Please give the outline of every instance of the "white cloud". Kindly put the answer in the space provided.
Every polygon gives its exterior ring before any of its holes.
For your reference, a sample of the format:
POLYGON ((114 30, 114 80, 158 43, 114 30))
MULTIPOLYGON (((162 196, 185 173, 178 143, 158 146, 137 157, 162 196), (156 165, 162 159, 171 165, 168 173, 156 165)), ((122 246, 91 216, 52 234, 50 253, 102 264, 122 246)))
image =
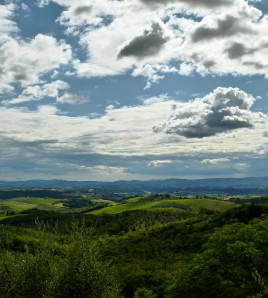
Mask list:
POLYGON ((37 4, 39 7, 43 7, 49 4, 50 1, 51 3, 51 0, 37 0, 37 4))
POLYGON ((0 5, 0 17, 1 21, 0 26, 0 38, 1 44, 5 38, 7 38, 9 34, 15 33, 19 31, 17 24, 11 19, 15 16, 14 15, 16 9, 16 5, 11 3, 7 5, 0 5))
POLYGON ((85 97, 74 94, 68 93, 66 93, 62 96, 57 98, 57 102, 61 103, 74 104, 83 103, 87 101, 88 101, 85 97))
MULTIPOLYGON (((74 60, 74 66, 79 77, 91 77, 108 76, 121 74, 134 67, 140 70, 132 73, 135 75, 149 63, 154 70, 155 73, 169 71, 173 67, 169 67, 166 62, 176 51, 173 44, 178 42, 175 38, 171 39, 172 32, 163 24, 159 14, 143 7, 140 3, 134 0, 128 1, 91 1, 93 2, 84 1, 78 4, 74 1, 64 1, 58 0, 56 2, 68 8, 63 13, 58 20, 61 24, 65 26, 68 33, 78 35, 80 39, 80 43, 87 51, 88 60, 84 61, 74 60), (158 64, 163 66, 159 69, 158 64)), ((162 75, 155 75, 153 78, 151 73, 150 80, 151 84, 162 78, 162 75)))
POLYGON ((256 146, 255 151, 260 155, 268 156, 268 142, 264 143, 261 145, 256 146))
POLYGON ((69 88, 69 84, 63 81, 59 80, 53 82, 45 84, 42 86, 37 85, 31 86, 26 87, 23 91, 21 95, 20 95, 16 98, 6 101, 2 102, 5 104, 9 105, 11 104, 15 104, 29 101, 34 100, 39 100, 47 96, 48 97, 58 97, 60 89, 61 90, 65 90, 69 88))
POLYGON ((227 158, 219 158, 215 159, 205 159, 201 161, 201 164, 208 165, 216 165, 220 163, 220 164, 223 163, 230 162, 231 160, 227 158))
MULTIPOLYGON (((226 98, 221 109, 229 111, 233 111, 231 104, 235 101, 240 107, 234 109, 233 119, 226 119, 222 122, 228 121, 228 125, 219 127, 208 127, 211 138, 186 138, 182 139, 178 134, 155 134, 152 129, 158 122, 163 123, 173 107, 179 105, 175 101, 164 96, 158 100, 153 98, 136 107, 109 108, 103 116, 91 118, 85 117, 70 117, 63 115, 53 106, 40 106, 37 111, 29 111, 24 108, 14 108, 0 107, 0 135, 11 140, 22 142, 52 141, 46 147, 45 151, 52 152, 74 150, 78 152, 128 156, 158 155, 197 154, 219 154, 241 152, 256 152, 256 144, 263 144, 264 140, 263 133, 268 130, 267 116, 260 119, 260 114, 241 109, 241 107, 248 108, 252 100, 250 96, 246 96, 240 91, 234 90, 242 96, 231 100, 226 98), (241 125, 241 119, 235 117, 240 109, 243 117, 245 111, 253 125, 253 129, 241 128, 237 134, 235 129, 229 129, 235 122, 244 127, 244 121, 241 125), (223 129, 230 132, 229 134, 214 135, 214 132, 223 129)), ((214 103, 217 102, 216 96, 220 92, 214 92, 200 101, 199 107, 193 102, 180 104, 182 108, 180 112, 187 118, 182 119, 183 124, 192 123, 187 116, 196 118, 195 113, 203 119, 207 119, 213 115, 211 108, 220 107, 214 103)), ((201 127, 194 132, 199 136, 203 135, 205 129, 201 127)), ((188 126, 183 132, 184 135, 194 128, 188 126)), ((180 132, 182 128, 177 125, 173 126, 180 132)), ((170 158, 154 159, 150 160, 171 160, 170 158)), ((178 113, 178 107, 173 112, 178 113)), ((219 118, 224 119, 221 113, 219 118)))
POLYGON ((210 8, 214 9, 218 7, 227 7, 232 5, 234 1, 232 0, 187 0, 139 0, 142 2, 148 5, 160 4, 161 5, 166 5, 170 3, 179 3, 185 4, 191 7, 203 7, 210 8))
MULTIPOLYGON (((117 108, 113 106, 106 109, 106 113, 93 118, 83 116, 71 117, 62 113, 54 106, 39 106, 37 110, 33 111, 23 108, 0 107, 0 136, 2 164, 9 163, 9 169, 12 163, 23 165, 33 173, 38 172, 38 167, 47 168, 49 173, 59 174, 63 177, 70 177, 80 171, 79 179, 83 179, 83 177, 109 180, 120 179, 131 179, 143 169, 145 177, 160 169, 165 172, 166 177, 171 177, 175 173, 181 173, 183 177, 198 176, 197 171, 208 173, 218 169, 224 170, 228 175, 247 171, 246 161, 250 157, 267 155, 267 143, 263 135, 268 129, 268 121, 262 123, 254 122, 254 127, 250 130, 242 128, 238 132, 234 130, 228 134, 213 135, 209 138, 183 138, 178 135, 156 134, 152 131, 152 127, 160 122, 164 122, 173 107, 179 103, 165 96, 158 98, 152 98, 145 100, 138 106, 117 108), (72 160, 72 166, 64 165, 72 160), (176 166, 179 161, 182 167, 176 166), (239 160, 233 159, 239 155, 239 160)), ((240 106, 248 107, 251 103, 250 99, 240 102, 240 106)))
POLYGON ((99 175, 102 177, 110 176, 111 175, 115 175, 117 176, 125 173, 126 168, 122 167, 114 167, 102 165, 97 165, 99 166, 92 167, 89 169, 92 174, 99 175))
POLYGON ((21 9, 26 12, 30 12, 30 10, 29 6, 24 3, 21 4, 21 9))
POLYGON ((46 96, 53 97, 57 97, 59 93, 60 90, 65 90, 69 88, 71 86, 68 83, 60 80, 56 80, 56 81, 46 84, 43 87, 43 94, 46 96))
POLYGON ((179 74, 183 75, 188 76, 194 71, 194 68, 192 64, 190 63, 189 63, 184 62, 180 64, 179 74))
POLYGON ((248 164, 240 162, 235 162, 234 160, 227 158, 216 158, 214 159, 205 159, 201 161, 201 163, 203 166, 208 167, 214 169, 222 169, 220 170, 227 169, 233 169, 237 171, 244 171, 248 168, 248 164))
POLYGON ((111 68, 106 68, 108 67, 97 65, 99 64, 94 64, 90 62, 81 63, 77 60, 75 60, 74 63, 74 67, 76 68, 76 72, 78 76, 84 78, 84 77, 89 78, 94 77, 113 76, 118 74, 117 71, 111 68))
POLYGON ((57 41, 54 37, 41 34, 36 35, 32 40, 26 41, 16 39, 10 36, 5 38, 0 44, 0 92, 12 88, 12 84, 17 82, 24 86, 35 84, 40 82, 40 76, 54 69, 59 68, 62 64, 66 64, 71 58, 71 51, 70 46, 61 41, 57 41))
POLYGON ((234 160, 226 158, 216 158, 214 159, 205 159, 201 161, 201 164, 206 167, 209 168, 216 170, 216 169, 221 170, 232 169, 235 171, 242 172, 246 170, 249 166, 247 163, 239 162, 235 162, 234 160))
POLYGON ((154 161, 150 161, 147 166, 149 167, 158 168, 156 167, 161 167, 168 164, 170 164, 173 162, 170 160, 152 160, 154 161))
POLYGON ((154 127, 154 131, 157 132, 163 131, 167 134, 177 134, 189 138, 202 138, 212 136, 221 133, 243 128, 253 128, 255 124, 260 122, 267 123, 267 116, 261 113, 251 112, 250 109, 255 99, 250 95, 236 88, 225 88, 219 87, 211 93, 203 98, 198 98, 191 102, 181 104, 174 106, 174 110, 167 121, 159 125, 154 127))
MULTIPOLYGON (((235 88, 219 88, 205 97, 186 103, 176 101, 165 95, 146 99, 137 106, 119 108, 115 105, 108 105, 103 116, 88 110, 92 117, 69 117, 53 106, 40 106, 34 112, 23 108, 12 108, 8 105, 46 98, 55 98, 57 107, 66 108, 58 103, 83 103, 87 98, 76 94, 72 94, 68 84, 62 80, 63 70, 62 65, 68 64, 68 71, 63 74, 87 78, 117 75, 127 73, 134 77, 143 75, 147 80, 146 89, 161 80, 168 72, 188 76, 194 73, 221 75, 225 74, 244 75, 262 74, 268 76, 268 48, 266 38, 268 26, 268 17, 254 7, 254 1, 231 0, 127 0, 123 1, 105 0, 52 0, 65 8, 57 21, 68 35, 75 35, 75 40, 70 36, 73 46, 78 39, 79 49, 73 49, 76 60, 72 59, 72 48, 66 42, 41 33, 32 39, 23 39, 14 18, 19 9, 28 9, 20 4, 0 5, 0 92, 23 89, 21 94, 5 102, 7 105, 0 107, 0 133, 2 156, 18 157, 42 154, 43 160, 49 160, 51 156, 62 156, 86 159, 89 154, 122 157, 139 157, 145 170, 152 172, 155 168, 162 167, 160 171, 176 167, 174 156, 182 158, 186 156, 196 157, 198 165, 209 170, 214 167, 230 169, 228 164, 232 163, 232 169, 246 169, 246 163, 240 159, 234 162, 230 156, 239 153, 249 156, 267 154, 267 116, 250 110, 254 101, 252 96, 235 88), (50 74, 54 82, 45 81, 45 74, 50 74), (154 134, 152 126, 166 133, 154 134), (81 49, 85 55, 79 61, 81 49)), ((127 175, 127 167, 95 162, 94 165, 85 165, 77 163, 84 172, 101 177, 105 172, 119 176, 127 175)), ((195 170, 195 164, 188 159, 186 171, 195 170)), ((47 5, 51 0, 37 1, 41 7, 47 5)))
POLYGON ((188 28, 182 27, 184 31, 185 40, 180 51, 185 60, 190 61, 195 65, 197 71, 203 74, 210 73, 214 73, 218 74, 227 73, 247 75, 248 74, 262 74, 267 75, 268 67, 265 62, 267 55, 267 44, 263 37, 265 31, 268 27, 267 17, 263 16, 260 11, 245 3, 219 14, 210 14, 206 16, 199 22, 189 22, 188 28))
POLYGON ((165 73, 172 69, 171 62, 177 61, 180 65, 178 73, 188 76, 195 70, 203 75, 210 74, 237 74, 248 75, 259 74, 268 75, 268 66, 267 62, 268 48, 265 38, 268 26, 268 18, 259 10, 254 7, 254 3, 243 0, 228 1, 200 0, 175 0, 171 1, 149 0, 108 1, 101 0, 83 1, 79 2, 71 0, 53 0, 66 8, 58 20, 61 24, 65 26, 68 33, 79 36, 81 45, 87 49, 87 61, 76 60, 74 66, 79 77, 92 77, 118 75, 132 69, 134 77, 140 75, 148 78, 147 88, 164 77, 165 73), (199 19, 184 17, 190 15, 198 15, 199 19), (161 69, 158 65, 162 65, 161 69))
POLYGON ((144 65, 138 66, 133 70, 132 75, 133 77, 142 76, 146 77, 147 79, 147 84, 144 89, 146 89, 150 88, 153 84, 164 78, 165 73, 179 73, 179 71, 174 67, 170 67, 166 65, 162 64, 146 64, 144 65))
POLYGON ((66 26, 66 33, 71 34, 78 35, 83 29, 89 26, 93 28, 96 26, 101 26, 105 15, 113 15, 115 12, 115 6, 119 6, 117 5, 117 1, 98 0, 98 1, 93 0, 91 1, 75 1, 69 0, 65 1, 59 0, 58 3, 65 6, 65 9, 61 15, 57 20, 61 24, 66 26))

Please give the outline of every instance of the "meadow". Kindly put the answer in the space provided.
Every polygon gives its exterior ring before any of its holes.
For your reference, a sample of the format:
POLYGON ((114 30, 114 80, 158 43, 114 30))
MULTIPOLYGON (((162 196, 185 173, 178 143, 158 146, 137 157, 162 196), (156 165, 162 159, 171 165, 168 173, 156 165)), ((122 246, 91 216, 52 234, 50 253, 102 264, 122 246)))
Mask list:
POLYGON ((162 199, 161 197, 156 199, 149 196, 143 196, 139 197, 133 198, 120 203, 115 203, 110 206, 97 210, 88 213, 96 215, 104 213, 109 214, 117 214, 128 211, 140 210, 155 211, 158 209, 167 209, 174 208, 179 209, 183 212, 190 209, 195 210, 205 209, 209 210, 218 211, 225 211, 231 208, 233 208, 240 205, 231 202, 219 200, 207 199, 180 199, 172 198, 174 199, 166 198, 162 199))
POLYGON ((23 211, 35 208, 44 209, 49 209, 53 208, 55 203, 60 202, 60 200, 58 199, 45 198, 29 197, 23 197, 21 198, 17 198, 5 200, 1 200, 0 203, 0 217, 4 217, 4 216, 23 211))

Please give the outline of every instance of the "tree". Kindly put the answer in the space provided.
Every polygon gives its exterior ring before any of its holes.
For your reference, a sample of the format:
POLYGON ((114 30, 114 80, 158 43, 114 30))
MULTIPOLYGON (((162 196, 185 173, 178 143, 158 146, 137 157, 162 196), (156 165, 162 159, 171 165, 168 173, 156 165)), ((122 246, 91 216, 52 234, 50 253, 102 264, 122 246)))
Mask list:
POLYGON ((268 252, 268 219, 264 220, 258 220, 250 224, 245 224, 237 223, 225 226, 216 230, 204 247, 204 251, 196 256, 189 264, 179 270, 178 278, 170 294, 170 297, 190 297, 195 298, 207 297, 205 298, 220 297, 224 298, 233 297, 265 297, 268 293, 268 261, 266 257, 268 252))

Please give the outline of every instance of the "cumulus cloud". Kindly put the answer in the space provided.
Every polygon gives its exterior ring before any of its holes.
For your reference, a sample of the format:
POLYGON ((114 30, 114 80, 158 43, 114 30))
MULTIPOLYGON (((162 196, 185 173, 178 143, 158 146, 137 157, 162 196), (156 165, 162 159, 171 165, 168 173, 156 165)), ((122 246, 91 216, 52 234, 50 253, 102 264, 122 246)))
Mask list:
POLYGON ((62 96, 57 98, 57 102, 62 103, 72 104, 85 103, 87 101, 88 101, 86 97, 80 96, 76 94, 68 93, 66 93, 62 96))
POLYGON ((97 0, 90 0, 92 1, 84 0, 77 1, 69 0, 53 0, 66 8, 64 10, 57 20, 60 24, 65 26, 68 34, 80 35, 82 31, 88 31, 89 28, 93 30, 107 25, 114 17, 121 13, 121 8, 126 6, 125 1, 97 0))
POLYGON ((135 77, 139 76, 143 76, 147 78, 147 83, 144 89, 149 89, 152 85, 152 84, 156 83, 160 80, 163 79, 166 73, 173 73, 180 72, 175 68, 177 67, 170 67, 166 65, 162 64, 156 64, 152 65, 150 64, 146 64, 141 66, 134 69, 131 76, 135 77))
POLYGON ((213 8, 223 6, 229 6, 234 2, 231 0, 139 0, 142 2, 149 5, 157 4, 161 4, 164 5, 170 3, 187 3, 187 5, 192 6, 197 6, 213 8))
POLYGON ((1 21, 0 26, 0 41, 3 42, 1 41, 5 38, 7 38, 7 34, 9 34, 14 33, 19 31, 17 25, 12 19, 14 16, 16 7, 15 4, 11 3, 7 5, 0 5, 0 17, 1 21))
POLYGON ((15 104, 29 101, 34 100, 39 100, 45 97, 58 97, 60 89, 61 90, 65 90, 69 88, 69 84, 65 82, 60 80, 56 80, 56 81, 49 83, 45 84, 42 86, 37 85, 33 86, 29 86, 23 90, 22 94, 20 95, 16 98, 6 101, 3 102, 8 105, 11 104, 15 104))
MULTIPOLYGON (((217 159, 226 158, 232 160, 233 156, 243 155, 245 159, 239 161, 240 165, 256 152, 256 156, 265 151, 263 132, 268 130, 267 117, 266 123, 256 123, 254 129, 237 133, 215 135, 210 138, 184 139, 175 134, 154 134, 152 128, 155 123, 164 122, 172 106, 178 106, 177 102, 165 96, 161 98, 152 98, 145 100, 138 106, 112 108, 106 110, 105 114, 97 117, 80 116, 74 117, 62 113, 54 106, 40 106, 35 111, 24 108, 0 106, 0 159, 13 173, 23 161, 24 167, 20 175, 24 178, 23 171, 28 172, 30 179, 36 172, 38 167, 41 171, 40 176, 45 177, 45 173, 61 175, 61 177, 78 177, 82 180, 85 174, 92 179, 100 172, 99 179, 101 179, 101 171, 106 169, 98 166, 116 167, 121 168, 126 167, 129 175, 130 159, 132 171, 137 170, 140 178, 145 176, 140 176, 141 171, 146 176, 146 169, 150 175, 160 167, 162 172, 166 169, 166 178, 179 173, 183 176, 197 175, 198 166, 201 174, 205 172, 201 161, 207 159, 217 159), (178 159, 183 161, 182 166, 178 167, 177 163, 178 159), (256 144, 264 144, 257 151, 256 144), (78 168, 77 166, 85 166, 89 169, 78 168), (72 159, 73 166, 69 164, 72 159), (12 163, 16 165, 13 170, 12 163), (187 168, 183 168, 184 162, 187 168), (92 171, 95 166, 99 167, 92 171)), ((116 177, 134 179, 134 174, 127 176, 125 172, 121 175, 114 175, 111 179, 116 177)), ((228 175, 236 174, 233 166, 224 169, 228 175)), ((250 100, 242 103, 238 101, 238 105, 245 108, 252 104, 250 100)), ((116 173, 118 169, 107 169, 111 174, 116 173)), ((189 113, 192 106, 187 105, 189 113)), ((214 165, 208 166, 209 171, 214 165)), ((267 171, 266 167, 263 172, 267 171)))
POLYGON ((195 72, 205 75, 210 74, 233 74, 252 75, 257 74, 268 75, 267 48, 265 37, 268 26, 268 19, 260 10, 254 7, 254 3, 242 0, 146 0, 113 1, 101 0, 83 1, 79 2, 71 0, 53 0, 65 8, 58 20, 61 25, 65 26, 67 33, 78 37, 80 43, 86 51, 87 57, 84 61, 75 60, 73 64, 79 77, 95 77, 119 75, 133 69, 133 76, 141 75, 147 78, 147 88, 165 77, 166 72, 154 66, 159 65, 166 66, 166 69, 171 69, 177 61, 178 74, 188 76, 195 72), (194 14, 199 18, 189 18, 194 14))
MULTIPOLYGON (((75 12, 78 8, 86 6, 89 2, 85 1, 78 4, 74 1, 67 1, 57 0, 56 2, 65 6, 65 10, 58 19, 61 25, 65 26, 67 33, 78 36, 80 44, 86 52, 86 58, 82 61, 76 59, 73 64, 78 76, 87 78, 119 75, 131 69, 141 69, 147 64, 153 67, 157 64, 161 64, 167 68, 171 68, 166 62, 170 57, 170 52, 176 52, 174 45, 176 41, 171 37, 172 33, 169 29, 163 22, 159 14, 153 12, 149 9, 145 8, 137 0, 125 1, 96 1, 94 0, 90 2, 91 9, 86 10, 82 15, 77 16, 75 12)), ((162 75, 157 74, 150 84, 162 78, 162 75)))
POLYGON ((39 82, 39 76, 59 67, 63 64, 66 64, 71 58, 71 48, 62 41, 57 41, 54 37, 38 34, 35 38, 28 42, 20 41, 10 38, 0 45, 0 91, 10 88, 10 84, 17 82, 24 86, 34 84, 39 82), (48 53, 52 53, 49 56, 48 53))
POLYGON ((228 132, 241 128, 254 128, 254 122, 267 121, 267 117, 263 114, 250 111, 250 109, 254 101, 252 96, 237 88, 225 88, 219 87, 203 98, 198 98, 193 101, 188 103, 175 105, 172 113, 166 122, 153 128, 154 132, 158 132, 162 131, 167 134, 175 134, 183 136, 187 138, 201 138, 213 136, 219 133, 228 132))
POLYGON ((51 3, 51 0, 37 0, 37 4, 39 7, 43 7, 49 4, 50 1, 51 3))
POLYGON ((229 47, 225 49, 225 51, 230 59, 236 59, 240 58, 245 55, 251 53, 252 51, 247 50, 246 46, 244 44, 236 42, 232 42, 229 47))
POLYGON ((132 56, 140 58, 143 58, 147 56, 152 56, 158 54, 158 53, 167 41, 168 39, 169 38, 164 36, 164 32, 160 25, 157 23, 153 23, 152 26, 150 30, 145 30, 142 35, 138 36, 133 39, 126 45, 121 49, 118 55, 118 58, 129 57, 127 56, 132 56))
MULTIPOLYGON (((66 40, 72 40, 72 45, 80 47, 73 51, 76 60, 72 60, 72 49, 63 41, 41 33, 34 38, 23 39, 15 20, 23 7, 17 0, 12 4, 0 5, 0 91, 13 89, 21 94, 5 103, 12 104, 41 99, 45 97, 55 98, 58 103, 81 103, 87 99, 72 93, 67 83, 60 80, 53 82, 47 81, 48 74, 61 79, 64 71, 63 64, 73 68, 69 74, 87 78, 116 75, 125 73, 146 78, 148 88, 170 73, 188 76, 196 72, 215 75, 230 74, 248 75, 259 74, 268 75, 267 16, 254 7, 254 1, 236 0, 131 0, 124 1, 103 0, 38 0, 39 5, 43 6, 52 1, 62 6, 62 12, 57 21, 65 31, 66 40)), ((254 153, 267 152, 267 146, 264 142, 268 132, 267 115, 250 111, 254 100, 249 94, 234 88, 218 88, 209 95, 187 103, 179 103, 169 97, 147 99, 138 106, 107 108, 103 115, 98 114, 93 117, 69 117, 54 106, 39 106, 35 111, 32 103, 31 110, 0 105, 0 125, 1 161, 8 157, 17 163, 28 156, 28 163, 24 162, 24 169, 30 168, 34 159, 37 173, 40 160, 47 166, 47 160, 52 164, 46 168, 50 173, 57 168, 61 172, 70 169, 66 162, 73 158, 81 159, 71 165, 70 178, 75 165, 83 172, 101 177, 107 173, 125 177, 124 167, 132 157, 134 168, 138 163, 147 172, 157 172, 159 167, 170 175, 170 168, 180 172, 174 157, 184 159, 188 154, 187 167, 181 167, 182 175, 201 166, 201 171, 219 166, 229 174, 224 165, 233 164, 232 153, 244 154, 245 159, 235 163, 238 168, 245 168, 245 160, 254 153), (114 163, 107 164, 100 159, 107 155, 114 163), (119 155, 124 161, 124 166, 116 163, 119 155), (152 130, 153 125, 156 131, 167 132, 155 134, 152 130), (94 162, 85 164, 90 156, 94 162), (175 108, 170 116, 170 106, 175 108), (101 155, 97 163, 95 157, 101 155), (255 148, 258 143, 259 151, 255 148)))
POLYGON ((43 87, 43 96, 56 97, 58 96, 60 90, 65 90, 69 88, 70 86, 67 82, 60 80, 56 80, 56 81, 46 84, 43 87))
POLYGON ((206 15, 198 22, 186 21, 177 20, 178 25, 183 31, 185 36, 185 40, 179 51, 187 62, 191 62, 194 66, 196 71, 205 75, 209 73, 221 74, 223 73, 240 74, 244 75, 249 74, 262 74, 267 75, 268 71, 268 66, 266 62, 267 52, 267 43, 263 38, 265 30, 268 26, 268 20, 264 14, 259 10, 245 2, 240 2, 239 5, 232 7, 228 12, 212 13, 206 15), (249 44, 248 40, 252 40, 249 44))
POLYGON ((79 16, 83 14, 87 14, 91 12, 92 8, 92 6, 79 6, 75 8, 74 13, 76 16, 79 16))
POLYGON ((215 17, 215 19, 210 18, 204 18, 202 22, 196 27, 191 36, 192 42, 198 42, 215 38, 219 38, 228 37, 235 35, 239 33, 245 33, 252 34, 255 32, 251 29, 244 26, 246 25, 241 22, 240 18, 232 16, 227 14, 220 18, 215 17))

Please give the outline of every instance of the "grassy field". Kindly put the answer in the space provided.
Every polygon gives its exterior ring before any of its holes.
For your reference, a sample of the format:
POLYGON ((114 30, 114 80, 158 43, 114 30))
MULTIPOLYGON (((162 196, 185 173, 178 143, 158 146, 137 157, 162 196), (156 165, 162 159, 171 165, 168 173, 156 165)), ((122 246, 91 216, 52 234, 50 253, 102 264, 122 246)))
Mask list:
POLYGON ((185 208, 176 208, 177 210, 180 209, 183 213, 185 209, 190 208, 194 210, 198 210, 202 208, 210 210, 218 211, 222 212, 234 207, 240 206, 231 202, 222 201, 218 200, 206 199, 163 199, 155 201, 155 200, 148 201, 144 201, 144 199, 148 199, 148 196, 145 197, 137 197, 130 199, 123 203, 119 203, 108 207, 90 212, 90 214, 95 214, 95 215, 104 213, 109 214, 118 214, 127 211, 140 210, 144 209, 150 211, 154 211, 158 209, 157 206, 162 209, 175 209, 174 207, 166 208, 162 208, 161 205, 165 203, 173 204, 177 204, 182 207, 185 206, 185 208))
POLYGON ((180 203, 186 205, 195 209, 206 208, 204 209, 219 211, 223 212, 229 209, 240 205, 236 204, 235 204, 231 202, 227 202, 219 200, 205 199, 183 199, 178 201, 180 203))
POLYGON ((20 198, 14 199, 15 202, 26 203, 26 204, 30 204, 42 207, 48 207, 53 205, 53 203, 60 201, 59 199, 41 198, 29 197, 25 197, 27 198, 20 198))
MULTIPOLYGON (((221 211, 222 212, 239 205, 228 201, 215 200, 209 199, 188 199, 166 198, 162 198, 151 197, 147 195, 147 196, 134 197, 120 203, 116 203, 109 201, 104 201, 110 204, 110 206, 89 212, 95 215, 104 213, 107 214, 118 214, 127 211, 141 210, 156 211, 160 209, 163 210, 163 209, 171 211, 173 210, 177 212, 185 212, 185 210, 196 210, 205 209, 217 211, 221 211)), ((63 209, 64 207, 59 199, 51 199, 32 197, 25 197, 23 198, 19 198, 1 201, 0 202, 0 217, 10 215, 10 211, 19 212, 33 208, 44 209, 63 209)))
POLYGON ((4 208, 6 207, 9 208, 8 211, 20 212, 26 210, 34 208, 39 208, 43 209, 48 208, 52 208, 54 203, 59 201, 59 199, 51 199, 41 198, 31 197, 28 197, 24 198, 19 198, 7 200, 0 201, 0 206, 1 212, 0 216, 5 216, 5 212, 4 208))
POLYGON ((15 211, 18 212, 29 209, 34 208, 38 207, 37 206, 36 204, 27 203, 25 202, 21 202, 14 200, 6 200, 2 202, 0 202, 0 207, 6 206, 15 211))

